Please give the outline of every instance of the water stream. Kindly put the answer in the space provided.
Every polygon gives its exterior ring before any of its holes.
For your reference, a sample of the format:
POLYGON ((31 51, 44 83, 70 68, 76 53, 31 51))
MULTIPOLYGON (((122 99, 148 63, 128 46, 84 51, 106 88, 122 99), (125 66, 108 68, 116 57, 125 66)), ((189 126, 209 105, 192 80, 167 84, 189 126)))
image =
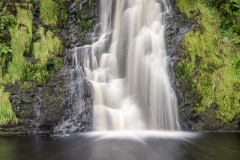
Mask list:
MULTIPOLYGON (((72 49, 72 58, 75 65, 74 71, 79 77, 83 76, 92 84, 94 92, 94 118, 93 122, 94 130, 144 130, 148 129, 171 130, 179 130, 177 111, 177 102, 175 94, 172 88, 168 72, 169 57, 166 54, 164 39, 165 21, 165 14, 169 11, 170 7, 168 1, 162 0, 118 0, 114 1, 110 0, 101 0, 100 5, 101 9, 99 29, 100 35, 97 41, 90 45, 85 46, 72 49)), ((73 80, 78 80, 78 77, 73 80)))

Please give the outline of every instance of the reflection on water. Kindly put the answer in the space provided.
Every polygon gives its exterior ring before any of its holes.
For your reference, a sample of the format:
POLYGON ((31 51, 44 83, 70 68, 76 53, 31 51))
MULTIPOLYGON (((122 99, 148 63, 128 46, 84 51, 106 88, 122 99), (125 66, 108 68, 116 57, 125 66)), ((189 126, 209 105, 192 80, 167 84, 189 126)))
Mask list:
POLYGON ((0 137, 0 160, 210 160, 236 160, 240 159, 240 133, 197 133, 175 132, 159 132, 100 132, 81 134, 76 134, 64 136, 44 137, 0 137))

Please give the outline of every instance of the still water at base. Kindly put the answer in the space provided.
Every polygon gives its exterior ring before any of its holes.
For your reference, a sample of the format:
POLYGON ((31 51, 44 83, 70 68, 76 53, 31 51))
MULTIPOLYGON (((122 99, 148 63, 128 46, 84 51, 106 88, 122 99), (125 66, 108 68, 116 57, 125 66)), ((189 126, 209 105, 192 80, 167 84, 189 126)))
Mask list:
POLYGON ((198 133, 176 132, 139 132, 98 132, 82 134, 76 134, 47 137, 42 136, 26 137, 0 137, 0 160, 210 160, 240 160, 240 133, 198 133))

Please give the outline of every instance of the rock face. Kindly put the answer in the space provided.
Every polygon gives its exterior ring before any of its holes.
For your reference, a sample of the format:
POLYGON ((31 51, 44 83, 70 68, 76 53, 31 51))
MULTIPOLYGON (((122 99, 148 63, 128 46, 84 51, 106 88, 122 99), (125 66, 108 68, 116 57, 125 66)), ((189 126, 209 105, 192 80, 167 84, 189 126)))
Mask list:
MULTIPOLYGON (((63 114, 62 119, 54 129, 55 132, 61 132, 65 133, 92 131, 92 120, 93 100, 92 89, 91 85, 84 77, 83 72, 80 71, 82 67, 81 65, 78 73, 75 68, 73 57, 74 53, 70 51, 75 48, 80 47, 91 43, 95 40, 92 37, 93 28, 97 25, 99 17, 98 18, 99 8, 99 1, 95 0, 85 0, 83 1, 77 1, 71 4, 69 8, 69 15, 68 22, 66 28, 62 32, 63 37, 66 41, 66 45, 65 68, 67 70, 68 76, 67 95, 65 95, 67 99, 67 104, 65 107, 64 116, 63 114)), ((84 59, 79 60, 83 61, 84 59)))
MULTIPOLYGON (((70 71, 72 66, 67 59, 68 55, 70 49, 88 44, 92 41, 90 32, 91 33, 94 27, 98 22, 98 9, 99 7, 98 0, 85 0, 81 1, 67 0, 66 1, 58 0, 54 1, 50 0, 41 0, 34 2, 26 2, 26 5, 33 6, 26 9, 33 13, 32 25, 34 26, 32 40, 29 53, 25 54, 25 58, 34 64, 41 60, 37 59, 36 58, 33 52, 37 42, 40 42, 43 47, 48 47, 48 44, 52 46, 56 46, 55 42, 59 42, 53 37, 57 37, 62 43, 63 48, 65 48, 62 54, 57 53, 57 60, 51 58, 47 59, 46 70, 42 71, 47 72, 48 76, 45 81, 40 81, 24 78, 16 80, 14 84, 5 84, 5 92, 9 92, 10 94, 9 98, 13 109, 18 119, 18 124, 10 124, 0 127, 0 134, 15 134, 38 133, 65 132, 87 131, 91 130, 92 116, 92 106, 93 102, 92 98, 91 87, 83 77, 78 84, 71 84, 71 76, 70 71), (82 92, 80 97, 72 91, 73 86, 81 84, 82 92), (81 110, 75 113, 77 101, 81 110), (42 34, 41 30, 45 31, 42 34)), ((49 48, 45 57, 52 57, 51 54, 58 51, 54 49, 49 48)), ((15 2, 9 2, 13 5, 25 5, 25 2, 13 3, 15 2)), ((46 50, 39 48, 39 54, 46 53, 46 50)))
POLYGON ((168 20, 168 25, 166 26, 165 35, 166 46, 167 54, 171 57, 171 61, 172 63, 170 67, 170 73, 172 81, 172 85, 176 93, 178 99, 179 111, 179 119, 181 127, 181 129, 186 130, 192 130, 194 126, 195 122, 194 121, 194 113, 192 108, 191 103, 189 100, 185 99, 184 92, 183 94, 184 91, 179 81, 176 77, 174 72, 173 67, 177 64, 180 57, 185 51, 185 49, 181 44, 185 34, 193 30, 199 25, 196 24, 190 20, 182 13, 180 11, 176 6, 174 1, 172 0, 171 3, 172 8, 171 10, 166 17, 167 22, 168 20), (185 107, 181 108, 181 104, 184 104, 185 107))
POLYGON ((15 127, 20 128, 24 131, 19 131, 20 133, 24 133, 52 132, 54 126, 60 121, 64 113, 65 109, 67 105, 66 94, 67 96, 67 89, 66 91, 68 81, 68 77, 67 72, 65 72, 63 68, 58 74, 53 76, 46 85, 36 86, 35 84, 31 84, 27 86, 19 82, 13 85, 9 85, 5 87, 5 90, 11 93, 10 97, 10 101, 15 112, 17 117, 18 117, 19 121, 17 126, 7 126, 4 128, 9 128, 15 127))
MULTIPOLYGON (((180 122, 182 130, 205 131, 240 131, 240 121, 237 115, 230 121, 224 121, 222 117, 221 119, 218 113, 223 112, 223 115, 226 115, 227 110, 220 110, 219 104, 220 103, 216 101, 216 97, 209 106, 203 106, 203 96, 207 97, 196 86, 194 79, 200 78, 199 82, 204 81, 205 83, 205 79, 201 79, 200 71, 206 75, 206 78, 216 76, 213 72, 218 73, 218 67, 215 68, 211 66, 211 61, 207 63, 207 67, 202 69, 203 68, 199 67, 202 62, 200 50, 195 57, 194 68, 193 73, 190 73, 194 76, 184 77, 183 72, 179 72, 181 63, 189 58, 189 52, 192 46, 187 46, 183 43, 185 39, 185 35, 189 32, 193 33, 200 32, 200 35, 204 33, 204 27, 200 20, 204 15, 203 11, 194 12, 190 9, 191 18, 187 18, 186 14, 180 12, 176 5, 176 1, 172 1, 172 10, 168 18, 169 24, 166 29, 166 44, 169 56, 171 56, 173 70, 171 70, 172 76, 172 80, 174 88, 177 94, 179 106, 180 122), (197 106, 199 108, 204 108, 204 110, 196 111, 197 106), (200 107, 198 106, 200 103, 200 107)), ((219 84, 212 84, 211 79, 204 84, 207 85, 214 86, 213 87, 219 84)), ((231 114, 235 112, 233 107, 229 104, 226 108, 230 108, 231 114)), ((215 53, 208 50, 204 51, 214 57, 215 53)), ((202 43, 198 43, 196 48, 203 48, 202 43)), ((179 4, 183 5, 188 1, 179 1, 179 4)), ((214 95, 216 91, 216 86, 214 91, 209 91, 214 95)), ((222 56, 221 58, 227 61, 227 57, 222 56)), ((209 21, 214 21, 213 19, 209 19, 208 23, 212 23, 209 21)), ((236 95, 234 102, 239 98, 236 95)), ((200 88, 206 87, 203 84, 200 88)), ((219 49, 219 53, 221 54, 221 49, 219 49)), ((218 40, 214 40, 216 44, 218 40)), ((215 33, 209 33, 213 35, 215 33)), ((199 6, 204 7, 200 4, 199 6)), ((183 64, 186 65, 191 65, 189 64, 183 64)), ((238 109, 236 112, 240 111, 238 109)), ((222 37, 218 37, 219 39, 222 37)), ((239 107, 239 101, 238 104, 239 107)))

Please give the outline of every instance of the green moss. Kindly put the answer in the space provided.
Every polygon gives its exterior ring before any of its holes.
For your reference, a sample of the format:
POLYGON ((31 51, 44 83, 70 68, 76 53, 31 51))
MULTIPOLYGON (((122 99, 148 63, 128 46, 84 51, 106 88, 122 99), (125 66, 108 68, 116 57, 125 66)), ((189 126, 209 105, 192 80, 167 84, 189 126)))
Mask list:
POLYGON ((81 30, 81 31, 86 33, 91 31, 92 30, 92 26, 93 24, 92 20, 88 20, 78 19, 77 22, 81 30))
POLYGON ((192 17, 192 14, 197 11, 197 6, 196 8, 195 3, 194 1, 186 0, 181 0, 183 1, 179 0, 176 0, 176 6, 178 6, 182 12, 186 14, 188 18, 192 17))
POLYGON ((20 87, 23 89, 35 88, 34 87, 34 83, 32 82, 23 82, 22 86, 20 87))
POLYGON ((45 35, 44 28, 42 27, 40 27, 38 31, 39 36, 40 34, 41 39, 33 43, 33 53, 34 57, 43 63, 46 64, 49 58, 50 59, 54 54, 57 55, 62 55, 63 51, 62 41, 59 38, 55 37, 54 36, 52 32, 48 30, 45 35))
POLYGON ((63 59, 61 58, 56 58, 53 60, 54 64, 54 68, 56 71, 60 69, 60 67, 61 69, 64 63, 63 59))
MULTIPOLYGON (((45 84, 47 81, 49 76, 49 72, 47 69, 47 65, 50 60, 54 60, 57 56, 61 56, 63 53, 63 47, 62 42, 59 38, 55 37, 53 33, 49 30, 45 31, 43 27, 40 27, 37 33, 40 38, 41 39, 33 43, 32 42, 32 32, 33 28, 32 21, 33 17, 31 9, 32 5, 26 3, 27 7, 19 8, 21 7, 16 7, 16 18, 10 15, 13 21, 7 21, 5 23, 16 22, 16 25, 9 25, 8 29, 9 29, 11 36, 11 49, 6 45, 0 45, 2 51, 0 58, 1 65, 0 66, 0 82, 4 84, 13 83, 17 80, 23 80, 34 81, 38 83, 45 84), (32 56, 37 60, 33 63, 26 60, 25 56, 32 56), (31 46, 32 46, 32 50, 30 51, 31 46), (8 51, 8 53, 5 52, 8 51)), ((62 10, 60 6, 56 6, 55 2, 43 0, 39 2, 41 7, 48 7, 41 10, 43 11, 45 9, 51 11, 59 11, 56 13, 54 15, 60 14, 62 10)), ((56 18, 52 17, 48 12, 42 12, 41 17, 46 24, 53 25, 57 22, 56 18), (45 16, 50 15, 50 18, 45 16)), ((18 6, 21 4, 15 4, 18 6)), ((3 27, 6 25, 2 25, 3 27)))
POLYGON ((57 58, 55 57, 63 54, 63 48, 62 41, 58 38, 54 36, 52 32, 48 30, 45 34, 45 32, 43 27, 40 27, 37 34, 39 34, 40 39, 37 41, 33 43, 33 48, 32 52, 34 57, 37 61, 35 64, 28 63, 28 67, 26 67, 25 74, 26 79, 29 80, 33 80, 41 84, 45 84, 47 82, 49 75, 47 68, 47 64, 49 61, 50 60, 54 60, 57 58))
POLYGON ((178 65, 175 69, 177 76, 183 81, 192 81, 191 88, 202 97, 195 102, 194 107, 196 113, 200 113, 211 107, 213 103, 217 104, 218 108, 216 111, 217 117, 225 122, 229 122, 240 115, 240 93, 237 86, 240 84, 239 68, 240 52, 239 47, 229 41, 221 34, 220 23, 220 16, 217 10, 199 1, 194 3, 188 0, 178 0, 177 5, 182 12, 186 13, 188 17, 194 18, 201 26, 200 30, 189 32, 184 38, 182 44, 186 49, 186 54, 182 56, 178 65))
POLYGON ((54 2, 51 0, 40 0, 40 13, 41 21, 46 24, 49 25, 55 26, 57 22, 57 8, 55 2, 54 2))
POLYGON ((11 106, 9 99, 9 93, 3 92, 3 88, 1 85, 5 85, 10 83, 14 83, 20 80, 23 82, 22 88, 27 89, 33 87, 37 84, 46 84, 50 74, 61 68, 63 64, 63 60, 62 56, 63 52, 63 47, 62 40, 55 36, 53 32, 60 32, 61 27, 66 20, 67 16, 67 11, 65 6, 51 0, 34 0, 33 2, 36 6, 40 5, 40 19, 44 25, 48 25, 48 29, 44 29, 43 27, 39 27, 37 34, 41 38, 34 42, 32 42, 33 36, 33 26, 32 1, 11 3, 11 12, 6 6, 0 13, 0 83, 0 125, 4 125, 9 123, 13 124, 17 122, 16 116, 11 106), (49 68, 53 63, 55 67, 49 68))
POLYGON ((67 10, 63 7, 55 2, 51 0, 40 0, 40 16, 41 20, 44 24, 52 26, 56 26, 58 22, 65 23, 67 18, 67 10))
MULTIPOLYGON (((0 49, 0 64, 1 62, 0 69, 0 83, 3 84, 10 83, 14 83, 18 79, 23 78, 23 73, 26 62, 24 56, 25 53, 29 52, 32 38, 32 14, 31 10, 19 8, 21 7, 16 7, 16 17, 10 14, 0 15, 1 22, 0 35, 1 36, 0 49)), ((0 126, 10 124, 8 123, 14 124, 18 121, 16 116, 11 106, 9 99, 9 93, 4 92, 4 87, 0 85, 0 126)), ((31 9, 31 4, 27 6, 31 9)))
POLYGON ((4 91, 4 87, 2 86, 0 86, 0 103, 1 101, 0 106, 0 126, 5 125, 10 123, 14 124, 18 121, 14 112, 12 109, 11 104, 9 100, 9 93, 3 92, 4 91))
POLYGON ((35 64, 34 65, 30 64, 26 68, 26 73, 25 71, 26 75, 26 80, 31 81, 37 82, 39 84, 46 84, 49 77, 49 74, 47 70, 46 65, 41 63, 42 62, 39 62, 35 64))
POLYGON ((93 25, 92 20, 88 20, 86 24, 88 28, 89 27, 92 27, 92 23, 93 25))
POLYGON ((92 0, 89 0, 88 2, 89 6, 92 6, 92 0))
POLYGON ((4 77, 2 76, 6 74, 6 70, 8 65, 8 63, 10 60, 12 56, 12 51, 8 45, 4 43, 1 44, 0 42, 0 79, 1 79, 4 77))
POLYGON ((22 9, 18 7, 17 8, 17 15, 16 19, 17 25, 14 27, 10 29, 11 37, 11 39, 12 61, 8 64, 8 67, 7 72, 3 79, 3 82, 6 83, 12 82, 13 83, 17 80, 23 78, 24 73, 23 75, 24 68, 26 65, 24 54, 29 52, 32 39, 32 22, 33 16, 31 10, 22 9))

